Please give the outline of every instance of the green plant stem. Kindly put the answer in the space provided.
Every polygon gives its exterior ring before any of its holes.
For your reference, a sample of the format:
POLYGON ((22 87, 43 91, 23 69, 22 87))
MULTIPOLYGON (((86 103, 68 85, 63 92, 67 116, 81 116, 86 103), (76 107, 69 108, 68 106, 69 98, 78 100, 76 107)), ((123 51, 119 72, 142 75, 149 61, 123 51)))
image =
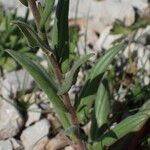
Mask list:
MULTIPOLYGON (((77 130, 76 137, 76 141, 75 141, 77 146, 76 150, 86 150, 86 148, 84 142, 81 140, 79 131, 80 127, 79 129, 79 124, 75 109, 72 105, 69 97, 68 93, 66 93, 61 96, 64 104, 67 110, 70 115, 71 120, 72 124, 77 130)), ((46 33, 44 31, 40 31, 38 27, 39 27, 40 18, 40 14, 36 5, 36 0, 28 0, 28 3, 31 10, 39 33, 42 38, 46 43, 47 44, 49 45, 48 42, 46 33)), ((61 86, 63 79, 63 75, 59 65, 57 62, 57 61, 54 55, 49 52, 50 51, 43 49, 44 53, 48 56, 48 58, 52 65, 54 69, 54 72, 59 83, 61 86)))

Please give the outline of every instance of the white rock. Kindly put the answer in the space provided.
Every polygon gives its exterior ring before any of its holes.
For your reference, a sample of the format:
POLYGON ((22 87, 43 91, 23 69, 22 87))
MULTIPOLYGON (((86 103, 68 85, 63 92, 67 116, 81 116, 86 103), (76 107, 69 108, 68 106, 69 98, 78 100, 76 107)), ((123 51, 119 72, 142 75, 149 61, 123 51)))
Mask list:
POLYGON ((142 61, 139 59, 138 58, 137 67, 139 69, 141 69, 143 66, 142 61))
POLYGON ((66 148, 65 146, 65 150, 73 150, 75 149, 71 146, 67 146, 66 148))
POLYGON ((0 141, 0 150, 13 150, 11 142, 8 140, 4 141, 0 141))
POLYGON ((141 14, 141 16, 148 7, 148 0, 121 0, 119 1, 127 3, 138 10, 139 14, 141 14))
POLYGON ((138 47, 139 46, 133 43, 132 43, 128 46, 127 46, 123 52, 124 57, 128 59, 129 57, 129 53, 133 53, 133 51, 135 51, 138 47))
POLYGON ((26 127, 33 123, 37 121, 39 121, 39 120, 41 116, 41 110, 38 106, 37 104, 34 104, 30 106, 28 110, 28 114, 26 115, 28 115, 28 119, 25 125, 26 127))
POLYGON ((35 145, 33 149, 31 150, 44 150, 42 149, 46 150, 48 149, 45 149, 46 145, 47 145, 48 141, 49 140, 47 136, 46 136, 44 137, 36 144, 35 145))
MULTIPOLYGON (((150 52, 147 50, 145 50, 144 55, 141 59, 143 65, 144 65, 146 64, 149 58, 150 52)), ((143 66, 143 67, 144 67, 145 66, 143 66)))
POLYGON ((0 99, 0 140, 7 139, 5 138, 10 138, 18 134, 20 131, 23 125, 23 119, 21 115, 15 107, 13 103, 11 102, 13 101, 8 102, 4 100, 0 99))
POLYGON ((143 46, 139 46, 137 50, 137 54, 138 58, 140 58, 141 59, 144 55, 145 48, 143 46))
MULTIPOLYGON (((70 3, 69 19, 70 18, 75 18, 76 14, 76 10, 78 10, 77 13, 78 18, 82 17, 93 16, 99 16, 100 20, 105 24, 111 24, 116 20, 114 19, 118 19, 124 22, 125 22, 126 25, 130 25, 134 22, 135 16, 135 14, 132 6, 139 8, 142 10, 147 6, 147 3, 143 3, 142 0, 122 0, 122 2, 121 2, 118 0, 108 0, 97 2, 99 1, 91 0, 80 0, 74 1, 76 0, 71 0, 70 3), (139 2, 134 2, 137 1, 139 2)), ((9 4, 6 0, 1 0, 2 4, 4 5, 6 9, 13 8, 18 8, 18 12, 19 16, 24 16, 26 9, 19 1, 9 0, 9 4)), ((57 2, 59 0, 56 0, 56 4, 57 2)), ((143 0, 144 1, 146 0, 143 0)))
MULTIPOLYGON (((78 8, 78 17, 96 16, 101 20, 99 21, 106 25, 111 24, 117 19, 124 22, 126 26, 127 25, 128 26, 134 23, 135 17, 135 13, 133 8, 130 4, 126 2, 122 2, 122 3, 116 0, 117 1, 107 0, 99 2, 91 0, 81 0, 83 1, 79 1, 78 8)), ((71 0, 70 5, 70 18, 74 18, 76 10, 77 1, 71 0)))
POLYGON ((22 132, 21 136, 21 140, 25 148, 25 150, 32 150, 36 144, 37 143, 44 137, 47 136, 49 132, 50 126, 49 122, 46 119, 42 119, 42 120, 27 128, 22 132))
POLYGON ((55 150, 62 149, 69 144, 69 142, 66 136, 65 137, 63 133, 60 133, 55 136, 57 137, 52 138, 48 143, 46 146, 46 150, 55 150))
POLYGON ((144 85, 148 85, 150 82, 150 78, 147 76, 145 76, 144 79, 144 85))
POLYGON ((113 42, 122 36, 120 35, 111 35, 110 32, 111 28, 112 30, 112 26, 107 26, 101 33, 99 38, 96 42, 94 48, 95 50, 100 51, 102 48, 107 49, 111 47, 113 42))
POLYGON ((13 72, 6 74, 5 78, 2 82, 1 80, 2 87, 1 85, 1 93, 4 98, 9 98, 12 94, 15 95, 17 91, 26 90, 32 89, 34 84, 33 79, 25 70, 20 70, 15 72, 13 72))
POLYGON ((147 72, 147 74, 150 74, 150 60, 147 60, 145 64, 144 68, 147 72))
POLYGON ((20 141, 13 138, 12 138, 8 140, 12 141, 11 142, 14 150, 22 150, 23 148, 23 147, 20 141))
POLYGON ((86 134, 87 135, 91 134, 90 133, 91 125, 91 121, 84 126, 82 128, 86 134))

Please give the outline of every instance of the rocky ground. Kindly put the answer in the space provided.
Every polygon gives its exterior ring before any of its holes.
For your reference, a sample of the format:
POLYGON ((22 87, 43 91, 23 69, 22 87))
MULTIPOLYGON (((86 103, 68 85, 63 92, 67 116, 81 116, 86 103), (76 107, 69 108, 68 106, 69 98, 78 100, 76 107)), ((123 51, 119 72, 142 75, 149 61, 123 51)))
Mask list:
MULTIPOLYGON (((43 92, 39 90, 34 90, 32 89, 38 89, 32 78, 23 70, 8 73, 1 79, 0 100, 0 150, 57 150, 59 149, 72 150, 72 148, 68 147, 69 141, 64 135, 56 115, 53 111, 51 104, 43 92), (19 94, 20 99, 24 99, 24 103, 21 103, 17 98, 19 94), (29 95, 30 92, 23 92, 26 91, 31 91, 32 90, 34 91, 29 95)), ((147 0, 105 0, 101 1, 91 0, 70 0, 70 9, 69 22, 70 26, 78 25, 80 29, 79 34, 80 36, 78 44, 78 50, 81 56, 85 53, 85 48, 87 53, 93 52, 97 55, 101 54, 105 50, 111 47, 114 41, 122 37, 124 34, 112 34, 111 30, 113 29, 115 21, 119 20, 124 23, 125 26, 128 27, 134 24, 136 20, 136 15, 149 18, 149 14, 150 7, 147 0), (78 18, 75 23, 74 18, 78 18)), ((120 61, 127 62, 130 53, 134 54, 133 61, 123 68, 131 73, 137 74, 142 85, 149 85, 150 81, 150 46, 147 40, 150 35, 150 25, 148 25, 144 28, 139 28, 136 33, 133 41, 132 35, 127 38, 128 41, 131 41, 129 45, 117 60, 118 67, 122 65, 120 61), (142 74, 138 71, 141 69, 145 70, 142 74)), ((9 0, 9 2, 5 0, 0 0, 5 8, 8 10, 18 7, 18 15, 24 15, 25 9, 17 0, 9 0)), ((70 90, 70 97, 74 96, 72 93, 82 82, 83 75, 81 71, 75 88, 70 90)), ((124 96, 122 93, 118 100, 124 101, 124 96)), ((120 93, 127 92, 122 89, 120 89, 120 93)), ((33 18, 31 14, 29 18, 33 18)), ((47 63, 43 62, 44 66, 47 63)), ((85 129, 87 131, 86 126, 85 129)))

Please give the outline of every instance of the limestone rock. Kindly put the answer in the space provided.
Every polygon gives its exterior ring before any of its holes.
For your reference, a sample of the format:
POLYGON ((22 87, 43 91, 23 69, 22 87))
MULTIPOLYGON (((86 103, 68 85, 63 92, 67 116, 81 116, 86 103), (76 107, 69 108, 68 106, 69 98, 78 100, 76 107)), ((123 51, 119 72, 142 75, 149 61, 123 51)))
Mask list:
POLYGON ((46 150, 56 150, 61 149, 68 145, 69 142, 67 138, 66 139, 66 135, 65 137, 63 133, 60 133, 55 136, 57 137, 54 137, 54 138, 50 140, 46 146, 46 150))
POLYGON ((43 119, 33 125, 27 128, 22 132, 21 136, 21 140, 25 148, 25 150, 32 150, 40 140, 44 137, 48 135, 50 127, 50 125, 48 121, 49 120, 43 119))
POLYGON ((0 141, 0 150, 13 150, 11 142, 8 140, 4 141, 0 141))
POLYGON ((47 150, 46 148, 46 144, 48 143, 48 137, 46 136, 44 137, 36 144, 35 145, 33 149, 34 150, 44 150, 42 149, 47 150))
POLYGON ((2 99, 0 99, 0 140, 3 140, 7 138, 10 138, 18 134, 20 131, 22 127, 24 122, 22 117, 21 115, 16 108, 13 102, 11 101, 9 102, 2 99))
POLYGON ((41 110, 38 106, 37 104, 34 104, 30 106, 28 110, 28 119, 25 125, 26 127, 35 122, 39 120, 41 116, 41 110))
POLYGON ((21 141, 14 139, 16 138, 10 138, 12 139, 8 139, 10 140, 12 144, 13 150, 23 150, 24 149, 22 144, 21 141))
POLYGON ((11 72, 7 74, 6 73, 5 79, 1 81, 2 83, 1 89, 1 93, 3 97, 8 98, 12 96, 10 95, 15 95, 16 93, 17 92, 23 90, 29 90, 33 88, 34 84, 33 78, 24 70, 21 70, 17 71, 11 72))

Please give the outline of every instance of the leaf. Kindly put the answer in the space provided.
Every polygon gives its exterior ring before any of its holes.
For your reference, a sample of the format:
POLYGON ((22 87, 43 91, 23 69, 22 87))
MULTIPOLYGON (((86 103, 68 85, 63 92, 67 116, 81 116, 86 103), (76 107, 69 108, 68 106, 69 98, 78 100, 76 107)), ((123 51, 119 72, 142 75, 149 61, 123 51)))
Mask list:
POLYGON ((93 56, 93 54, 89 54, 87 55, 86 55, 82 57, 74 63, 73 67, 72 68, 67 75, 63 83, 62 82, 62 86, 58 89, 58 95, 61 95, 67 92, 68 92, 72 85, 74 78, 75 75, 77 70, 78 70, 80 66, 84 63, 92 56, 93 56))
POLYGON ((44 26, 48 18, 51 14, 55 3, 55 0, 45 0, 45 7, 43 12, 41 16, 40 24, 40 28, 41 30, 44 26))
POLYGON ((38 84, 41 89, 45 92, 52 103, 56 111, 57 112, 61 122, 62 122, 63 127, 66 129, 70 126, 70 122, 69 121, 66 113, 64 112, 66 111, 63 103, 57 95, 56 87, 54 87, 54 81, 52 81, 52 79, 45 74, 47 73, 42 71, 44 70, 40 68, 27 57, 24 55, 11 50, 6 50, 7 54, 8 53, 14 58, 28 71, 38 84))
POLYGON ((90 109, 93 104, 94 99, 99 85, 104 73, 107 69, 110 64, 118 52, 122 50, 126 47, 126 44, 119 44, 115 46, 114 46, 110 49, 97 61, 96 65, 94 65, 89 76, 88 77, 86 82, 79 96, 79 98, 76 104, 76 105, 78 112, 78 117, 82 120, 84 120, 85 116, 84 118, 85 115, 88 116, 88 113, 90 109))
POLYGON ((122 34, 126 35, 132 32, 133 31, 129 28, 131 27, 127 27, 122 24, 123 23, 118 22, 117 21, 114 25, 112 30, 111 31, 112 34, 122 34))
POLYGON ((69 128, 65 130, 65 135, 69 135, 68 136, 72 134, 73 133, 77 132, 77 128, 74 126, 73 126, 69 127, 69 128))
POLYGON ((27 39, 30 46, 33 47, 42 47, 40 48, 48 50, 49 49, 47 45, 45 45, 45 44, 40 38, 34 30, 27 24, 23 22, 19 21, 13 21, 12 23, 17 25, 27 39))
POLYGON ((150 115, 150 100, 147 100, 142 106, 139 110, 139 113, 148 113, 146 114, 150 115))
POLYGON ((10 57, 8 57, 3 65, 4 69, 6 69, 7 73, 8 72, 15 70, 17 67, 16 61, 10 57))
POLYGON ((53 29, 52 34, 52 44, 54 51, 54 52, 57 57, 57 61, 59 62, 63 73, 66 73, 68 71, 69 67, 69 37, 68 20, 69 4, 69 0, 59 0, 57 5, 56 14, 55 16, 53 29))
POLYGON ((109 146, 113 144, 120 139, 126 135, 132 132, 138 131, 147 120, 150 117, 146 114, 140 114, 138 113, 134 115, 129 117, 118 124, 112 129, 106 133, 102 136, 101 137, 98 142, 93 145, 93 149, 96 150, 103 150, 105 146, 109 146))
POLYGON ((95 101, 95 113, 98 125, 98 127, 100 127, 104 124, 107 123, 108 119, 108 116, 110 112, 110 104, 108 88, 106 88, 106 84, 103 82, 102 82, 99 87, 98 90, 95 101))
MULTIPOLYGON (((96 139, 97 138, 97 134, 100 128, 106 124, 108 123, 108 116, 110 112, 111 107, 110 106, 110 102, 109 98, 110 98, 108 90, 108 82, 107 84, 105 80, 102 83, 101 81, 100 87, 99 85, 98 91, 96 95, 94 108, 93 113, 91 129, 91 136, 92 140, 96 139)), ((100 133, 99 134, 100 136, 100 133)))
POLYGON ((19 0, 24 6, 28 7, 28 1, 26 0, 19 0))

